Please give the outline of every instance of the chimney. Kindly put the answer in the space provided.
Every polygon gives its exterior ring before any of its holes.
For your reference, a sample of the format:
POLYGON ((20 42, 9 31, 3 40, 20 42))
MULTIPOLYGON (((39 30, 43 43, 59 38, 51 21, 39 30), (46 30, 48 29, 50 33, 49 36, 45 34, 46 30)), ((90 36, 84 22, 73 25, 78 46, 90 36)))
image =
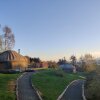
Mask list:
POLYGON ((18 53, 20 54, 20 49, 18 49, 18 53))

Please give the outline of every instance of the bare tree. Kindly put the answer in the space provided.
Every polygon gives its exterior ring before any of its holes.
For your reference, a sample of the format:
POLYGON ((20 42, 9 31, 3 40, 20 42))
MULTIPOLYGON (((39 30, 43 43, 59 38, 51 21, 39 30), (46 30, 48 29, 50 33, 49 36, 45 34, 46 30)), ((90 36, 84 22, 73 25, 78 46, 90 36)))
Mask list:
MULTIPOLYGON (((0 32, 0 52, 2 52, 3 48, 3 38, 0 32)), ((1 23, 0 25, 0 30, 1 28, 1 23)))
MULTIPOLYGON (((10 28, 7 26, 6 25, 3 29, 4 34, 0 33, 0 52, 2 52, 6 50, 10 50, 13 49, 13 48, 15 44, 15 38, 13 33, 11 29, 12 28, 10 28)), ((0 29, 2 29, 1 24, 0 25, 0 29)))
POLYGON ((0 34, 0 51, 2 51, 2 36, 0 34))
POLYGON ((4 35, 4 39, 5 45, 4 43, 5 49, 6 50, 8 50, 13 48, 15 44, 15 38, 13 33, 11 29, 12 28, 10 28, 7 26, 6 25, 3 29, 4 35))

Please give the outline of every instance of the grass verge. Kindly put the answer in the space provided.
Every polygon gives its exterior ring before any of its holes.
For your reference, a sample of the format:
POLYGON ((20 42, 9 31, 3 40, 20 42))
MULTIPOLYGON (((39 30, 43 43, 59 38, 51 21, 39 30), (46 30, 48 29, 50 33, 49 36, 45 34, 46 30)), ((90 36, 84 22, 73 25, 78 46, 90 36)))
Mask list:
POLYGON ((21 74, 0 74, 0 100, 15 100, 16 99, 15 90, 16 81, 17 77, 21 74))
POLYGON ((75 74, 71 73, 73 74, 66 73, 60 69, 52 70, 54 69, 47 69, 49 70, 40 71, 40 72, 33 75, 32 80, 32 81, 36 88, 40 91, 40 95, 42 96, 43 100, 56 100, 58 97, 63 91, 70 82, 77 79, 80 79, 79 75, 75 74))

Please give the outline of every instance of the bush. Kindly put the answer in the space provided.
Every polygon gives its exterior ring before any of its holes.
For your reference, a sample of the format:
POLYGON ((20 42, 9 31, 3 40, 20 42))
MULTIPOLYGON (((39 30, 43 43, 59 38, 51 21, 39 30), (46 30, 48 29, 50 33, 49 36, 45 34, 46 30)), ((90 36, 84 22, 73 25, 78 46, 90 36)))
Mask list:
POLYGON ((87 78, 86 85, 86 96, 88 100, 100 100, 100 67, 97 67, 96 71, 95 69, 95 72, 90 73, 87 78))
POLYGON ((65 75, 63 71, 59 70, 58 69, 55 73, 56 76, 60 77, 64 77, 64 75, 65 75))

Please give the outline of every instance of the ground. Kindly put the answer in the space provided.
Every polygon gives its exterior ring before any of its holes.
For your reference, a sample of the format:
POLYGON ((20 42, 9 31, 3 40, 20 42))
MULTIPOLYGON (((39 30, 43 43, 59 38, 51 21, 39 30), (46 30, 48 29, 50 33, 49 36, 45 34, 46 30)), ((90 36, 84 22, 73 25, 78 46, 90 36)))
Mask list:
POLYGON ((32 79, 33 83, 40 92, 43 99, 44 100, 56 100, 58 97, 63 91, 68 84, 72 81, 76 79, 79 79, 80 78, 79 75, 71 73, 67 74, 69 73, 62 72, 64 71, 58 69, 54 70, 52 69, 48 69, 50 70, 45 70, 33 75, 32 79))
POLYGON ((39 100, 38 96, 35 90, 34 89, 33 87, 32 89, 31 78, 32 74, 34 74, 34 72, 28 72, 24 74, 22 75, 24 76, 20 77, 20 79, 18 81, 18 100, 39 100))
MULTIPOLYGON (((26 74, 22 77, 20 78, 18 82, 19 84, 18 86, 19 100, 38 100, 38 97, 31 85, 31 75, 32 77, 32 82, 39 91, 40 94, 43 99, 44 100, 56 100, 58 97, 64 90, 68 84, 72 81, 76 79, 80 79, 80 74, 66 73, 60 69, 48 69, 44 70, 36 71, 37 72, 33 74, 30 72, 26 74)), ((16 79, 22 74, 0 74, 0 100, 15 100, 16 98, 15 90, 16 90, 15 84, 16 86, 16 79)))
POLYGON ((75 81, 71 84, 70 85, 65 92, 61 99, 62 100, 83 100, 82 95, 82 86, 84 82, 83 80, 79 80, 75 81))
POLYGON ((17 77, 19 77, 20 74, 0 74, 0 100, 15 100, 16 99, 15 90, 16 81, 17 77))

